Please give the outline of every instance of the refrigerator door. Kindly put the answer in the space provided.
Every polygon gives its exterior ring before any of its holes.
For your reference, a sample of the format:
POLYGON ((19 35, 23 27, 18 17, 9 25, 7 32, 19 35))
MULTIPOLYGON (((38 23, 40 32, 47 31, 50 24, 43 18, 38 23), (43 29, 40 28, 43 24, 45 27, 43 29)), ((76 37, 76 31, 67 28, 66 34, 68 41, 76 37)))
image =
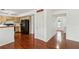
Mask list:
POLYGON ((21 33, 28 34, 29 34, 29 20, 21 20, 21 33))

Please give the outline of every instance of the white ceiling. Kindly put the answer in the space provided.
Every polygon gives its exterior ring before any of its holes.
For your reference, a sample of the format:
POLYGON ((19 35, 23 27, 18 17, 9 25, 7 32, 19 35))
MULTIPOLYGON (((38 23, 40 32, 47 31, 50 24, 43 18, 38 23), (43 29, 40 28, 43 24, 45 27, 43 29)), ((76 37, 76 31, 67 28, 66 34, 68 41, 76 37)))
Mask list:
MULTIPOLYGON (((26 13, 33 11, 31 10, 36 10, 34 9, 0 9, 0 15, 7 16, 17 16, 22 15, 26 13)), ((50 10, 53 12, 60 10, 60 11, 65 9, 47 9, 50 10)))
POLYGON ((4 10, 0 9, 0 15, 6 15, 6 16, 10 15, 14 16, 18 15, 29 12, 33 10, 34 9, 2 9, 4 10))

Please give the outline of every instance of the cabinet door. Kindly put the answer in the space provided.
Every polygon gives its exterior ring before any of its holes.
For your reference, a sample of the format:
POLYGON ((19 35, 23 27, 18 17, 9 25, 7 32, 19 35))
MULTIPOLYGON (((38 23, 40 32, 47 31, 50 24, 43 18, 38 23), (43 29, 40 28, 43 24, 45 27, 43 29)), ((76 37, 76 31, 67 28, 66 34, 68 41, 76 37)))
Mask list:
POLYGON ((0 16, 0 22, 5 22, 6 21, 6 17, 4 16, 0 16))

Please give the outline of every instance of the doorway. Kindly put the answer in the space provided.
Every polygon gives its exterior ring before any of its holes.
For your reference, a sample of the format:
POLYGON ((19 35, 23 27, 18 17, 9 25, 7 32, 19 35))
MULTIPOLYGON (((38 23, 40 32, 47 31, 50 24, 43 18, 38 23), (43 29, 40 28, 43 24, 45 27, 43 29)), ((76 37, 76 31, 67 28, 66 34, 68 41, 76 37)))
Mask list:
POLYGON ((63 16, 57 16, 56 19, 57 17, 56 26, 56 47, 57 49, 62 48, 66 48, 66 16, 62 15, 63 16))

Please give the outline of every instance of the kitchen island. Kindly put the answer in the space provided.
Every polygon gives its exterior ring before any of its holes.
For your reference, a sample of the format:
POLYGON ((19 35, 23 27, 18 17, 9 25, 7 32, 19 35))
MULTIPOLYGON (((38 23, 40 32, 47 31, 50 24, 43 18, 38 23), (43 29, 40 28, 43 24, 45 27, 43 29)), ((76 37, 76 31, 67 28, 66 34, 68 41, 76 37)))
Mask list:
POLYGON ((5 45, 9 43, 14 42, 14 26, 12 26, 0 25, 0 46, 5 45))

